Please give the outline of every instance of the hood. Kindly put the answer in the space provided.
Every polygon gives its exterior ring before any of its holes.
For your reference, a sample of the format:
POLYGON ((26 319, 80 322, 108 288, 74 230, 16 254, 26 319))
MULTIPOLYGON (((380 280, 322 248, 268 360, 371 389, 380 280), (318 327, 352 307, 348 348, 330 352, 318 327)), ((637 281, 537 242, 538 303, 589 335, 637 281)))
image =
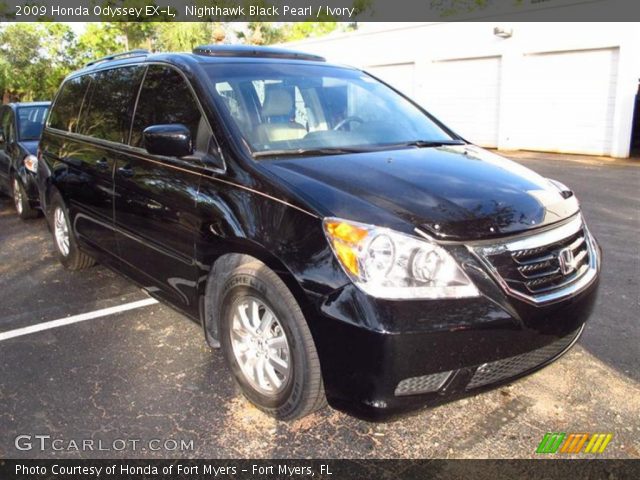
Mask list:
POLYGON ((298 197, 322 216, 333 216, 366 223, 395 228, 407 223, 443 240, 473 240, 502 236, 537 228, 565 219, 579 211, 578 202, 572 192, 565 191, 534 172, 514 162, 474 146, 466 145, 429 148, 419 148, 318 157, 260 161, 262 166, 288 184, 298 197))
POLYGON ((28 140, 30 141, 21 141, 19 142, 23 149, 30 154, 35 155, 37 154, 37 150, 39 142, 39 140, 32 140, 34 141, 28 140))

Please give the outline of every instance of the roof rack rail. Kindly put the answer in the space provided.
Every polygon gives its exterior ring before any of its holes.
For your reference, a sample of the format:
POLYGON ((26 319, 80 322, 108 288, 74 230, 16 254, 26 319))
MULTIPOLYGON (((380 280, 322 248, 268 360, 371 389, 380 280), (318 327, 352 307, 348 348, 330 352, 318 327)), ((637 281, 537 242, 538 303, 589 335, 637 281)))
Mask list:
POLYGON ((193 49, 193 54, 218 57, 244 57, 289 59, 325 62, 325 58, 321 56, 307 53, 272 47, 263 47, 244 45, 202 45, 193 49))
POLYGON ((120 53, 109 55, 102 57, 87 63, 84 67, 88 67, 99 63, 116 59, 121 58, 139 56, 147 55, 151 52, 145 49, 136 49, 134 50, 128 51, 120 53))

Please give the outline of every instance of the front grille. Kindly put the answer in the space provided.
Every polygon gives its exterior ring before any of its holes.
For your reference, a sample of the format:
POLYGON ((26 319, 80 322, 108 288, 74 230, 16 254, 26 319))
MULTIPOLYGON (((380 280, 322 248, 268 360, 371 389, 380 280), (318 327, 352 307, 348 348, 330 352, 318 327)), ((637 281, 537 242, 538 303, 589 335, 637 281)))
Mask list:
POLYGON ((443 372, 417 377, 413 377, 402 380, 397 386, 395 390, 395 395, 398 396, 412 395, 417 394, 437 391, 442 387, 452 372, 450 371, 443 372))
POLYGON ((507 252, 490 257, 490 260, 498 272, 511 288, 522 293, 535 295, 561 288, 573 282, 586 273, 589 263, 589 256, 584 229, 582 227, 578 232, 557 242, 540 247, 507 252), (572 260, 563 271, 560 256, 563 250, 570 252, 569 256, 572 260))
POLYGON ((470 247, 498 278, 505 289, 510 293, 535 302, 542 298, 549 298, 575 284, 585 282, 595 275, 596 253, 592 248, 589 234, 580 216, 566 224, 553 230, 522 237, 502 243, 470 247), (589 278, 584 276, 591 271, 589 278))
POLYGON ((516 376, 534 368, 544 363, 558 355, 568 348, 581 332, 577 331, 541 348, 515 356, 483 364, 477 368, 471 380, 466 387, 467 390, 494 383, 516 376))

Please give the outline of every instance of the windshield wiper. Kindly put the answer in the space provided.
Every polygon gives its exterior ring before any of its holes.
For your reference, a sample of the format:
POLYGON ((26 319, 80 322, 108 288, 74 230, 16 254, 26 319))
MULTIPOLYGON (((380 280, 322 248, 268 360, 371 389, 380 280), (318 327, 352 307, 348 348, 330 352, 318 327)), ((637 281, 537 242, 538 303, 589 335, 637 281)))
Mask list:
POLYGON ((411 147, 424 148, 445 146, 458 145, 465 145, 466 142, 459 140, 415 140, 411 141, 405 142, 384 146, 389 148, 404 147, 411 147))
POLYGON ((279 157, 280 156, 303 156, 326 155, 336 155, 350 153, 359 153, 366 152, 366 149, 358 148, 347 148, 337 147, 335 148, 322 148, 306 149, 284 150, 271 150, 255 152, 253 154, 253 158, 279 157))
POLYGON ((411 147, 422 148, 435 147, 451 145, 465 145, 466 142, 459 140, 415 140, 406 142, 368 147, 334 147, 306 149, 280 150, 269 150, 256 152, 252 153, 254 158, 261 158, 287 156, 293 156, 336 155, 350 153, 362 153, 396 149, 397 148, 411 147))

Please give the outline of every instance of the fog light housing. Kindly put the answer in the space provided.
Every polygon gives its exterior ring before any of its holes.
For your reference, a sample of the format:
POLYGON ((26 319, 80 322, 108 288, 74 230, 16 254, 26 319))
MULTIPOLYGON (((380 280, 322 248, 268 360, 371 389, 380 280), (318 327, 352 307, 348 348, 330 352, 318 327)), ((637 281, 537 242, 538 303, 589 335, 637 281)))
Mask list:
POLYGON ((417 377, 413 377, 405 379, 399 382, 395 390, 395 396, 403 396, 420 394, 438 391, 444 385, 451 375, 452 371, 443 372, 417 377))

